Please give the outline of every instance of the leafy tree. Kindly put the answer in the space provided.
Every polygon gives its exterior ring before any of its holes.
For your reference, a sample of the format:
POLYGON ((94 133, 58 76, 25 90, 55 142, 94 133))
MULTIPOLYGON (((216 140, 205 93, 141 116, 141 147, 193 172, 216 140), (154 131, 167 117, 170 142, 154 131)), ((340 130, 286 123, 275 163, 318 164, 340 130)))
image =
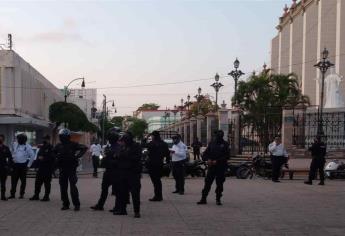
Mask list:
POLYGON ((200 114, 205 115, 210 112, 215 111, 215 106, 211 100, 209 95, 200 95, 198 101, 190 102, 189 108, 189 115, 198 115, 198 108, 200 113, 200 114))
POLYGON ((49 119, 56 124, 56 130, 62 123, 66 124, 69 129, 73 131, 74 131, 97 132, 98 128, 93 123, 89 122, 84 112, 76 105, 72 103, 58 102, 51 104, 49 108, 49 119))
POLYGON ((140 106, 137 110, 139 111, 140 110, 158 110, 158 109, 160 106, 158 104, 154 103, 144 103, 144 104, 140 106))
MULTIPOLYGON (((284 108, 294 107, 298 105, 305 105, 310 103, 308 97, 303 95, 299 86, 298 79, 295 74, 282 75, 265 73, 251 76, 248 81, 243 81, 239 82, 237 95, 238 107, 243 111, 242 118, 243 116, 244 125, 250 126, 259 133, 265 132, 269 130, 276 130, 281 128, 281 122, 282 112, 284 108)), ((236 97, 232 97, 233 104, 236 97)))
POLYGON ((146 130, 148 125, 146 121, 145 120, 132 117, 127 120, 131 122, 130 123, 128 130, 128 131, 132 132, 133 135, 137 138, 142 138, 146 130))
POLYGON ((122 130, 122 123, 124 119, 124 117, 120 116, 116 116, 112 118, 111 118, 110 122, 115 126, 121 128, 122 130))

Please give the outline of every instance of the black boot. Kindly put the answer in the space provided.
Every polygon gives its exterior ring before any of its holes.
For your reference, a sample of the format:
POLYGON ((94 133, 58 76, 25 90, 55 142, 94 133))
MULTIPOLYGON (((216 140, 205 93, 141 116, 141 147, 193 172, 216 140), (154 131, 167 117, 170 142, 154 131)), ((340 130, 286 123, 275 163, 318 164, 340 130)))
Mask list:
POLYGON ((40 200, 38 195, 35 195, 28 200, 32 201, 36 201, 40 200))
POLYGON ((3 201, 7 201, 8 200, 3 193, 1 196, 1 200, 3 201))
POLYGON ((41 200, 42 202, 46 202, 51 200, 50 199, 49 196, 45 195, 41 200))
POLYGON ((202 205, 207 204, 206 196, 204 194, 199 202, 197 202, 198 205, 202 205))
POLYGON ((216 198, 216 203, 218 206, 222 205, 221 198, 219 197, 216 198))

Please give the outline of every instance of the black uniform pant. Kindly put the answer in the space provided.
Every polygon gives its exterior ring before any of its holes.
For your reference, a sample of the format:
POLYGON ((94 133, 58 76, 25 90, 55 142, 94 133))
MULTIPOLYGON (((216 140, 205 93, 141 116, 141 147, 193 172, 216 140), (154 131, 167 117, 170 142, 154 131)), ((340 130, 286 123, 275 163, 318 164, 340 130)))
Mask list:
POLYGON ((279 179, 282 167, 285 162, 286 162, 286 158, 283 156, 271 156, 272 170, 272 179, 273 181, 277 181, 279 179))
POLYGON ((73 205, 76 206, 80 206, 79 195, 79 193, 76 185, 78 180, 76 170, 62 170, 64 169, 60 170, 60 175, 59 180, 61 195, 61 199, 63 203, 63 206, 65 206, 69 207, 70 203, 68 195, 68 182, 70 185, 70 192, 72 200, 73 205))
POLYGON ((162 198, 162 184, 161 179, 163 171, 163 165, 152 165, 148 167, 149 171, 149 175, 152 183, 154 187, 154 197, 158 198, 162 198))
POLYGON ((309 181, 311 181, 315 179, 316 178, 317 170, 319 173, 320 181, 323 182, 324 182, 324 171, 325 159, 323 158, 313 158, 311 163, 310 166, 309 177, 309 181))
MULTIPOLYGON (((113 186, 113 178, 111 174, 107 171, 105 171, 103 175, 101 187, 101 194, 99 200, 97 204, 99 207, 103 207, 108 196, 109 187, 112 186, 113 186)), ((113 194, 116 194, 116 190, 115 193, 113 194)))
POLYGON ((207 174, 205 178, 205 183, 204 188, 202 191, 202 195, 205 199, 206 198, 210 190, 214 180, 216 180, 216 188, 215 192, 216 194, 216 198, 219 200, 221 198, 223 190, 223 185, 225 181, 225 176, 226 166, 213 166, 208 169, 207 174))
POLYGON ((1 193, 1 197, 5 197, 6 188, 7 172, 5 168, 0 168, 0 179, 1 193))
POLYGON ((53 171, 45 170, 41 170, 39 169, 36 175, 35 184, 35 191, 34 195, 38 197, 40 193, 42 185, 44 184, 45 189, 45 193, 44 197, 49 197, 51 190, 52 172, 53 171))
POLYGON ((194 160, 200 160, 200 150, 193 150, 194 160))
POLYGON ((140 202, 141 178, 140 174, 136 174, 130 173, 131 174, 122 175, 119 182, 116 185, 117 192, 118 196, 116 199, 115 208, 119 210, 121 212, 126 212, 126 208, 128 201, 128 193, 130 193, 132 197, 133 207, 135 213, 139 213, 140 211, 140 202))
POLYGON ((92 156, 93 170, 93 174, 96 175, 97 175, 97 171, 99 167, 100 161, 100 160, 99 156, 92 156))
POLYGON ((172 166, 173 176, 175 180, 175 190, 180 193, 184 193, 185 177, 185 160, 181 160, 183 161, 178 161, 172 162, 172 166))
POLYGON ((20 190, 20 196, 22 196, 25 194, 26 184, 27 167, 27 163, 15 163, 13 167, 13 171, 11 177, 11 196, 15 196, 17 185, 20 178, 21 183, 20 190))

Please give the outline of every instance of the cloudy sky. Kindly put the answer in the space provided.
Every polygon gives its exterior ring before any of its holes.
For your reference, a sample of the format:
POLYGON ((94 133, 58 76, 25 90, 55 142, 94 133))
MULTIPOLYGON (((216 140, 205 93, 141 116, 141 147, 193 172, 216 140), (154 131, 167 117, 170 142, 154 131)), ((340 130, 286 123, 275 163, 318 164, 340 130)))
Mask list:
POLYGON ((98 103, 102 102, 102 94, 106 94, 108 98, 116 101, 118 115, 129 114, 144 102, 154 102, 160 104, 161 108, 172 107, 188 95, 196 95, 199 85, 204 93, 215 95, 211 85, 214 75, 218 72, 222 78, 221 82, 225 85, 220 91, 220 101, 225 100, 228 104, 233 93, 233 80, 227 77, 227 73, 232 69, 234 59, 238 57, 241 62, 240 68, 248 75, 254 70, 260 70, 264 62, 270 64, 270 41, 276 34, 275 27, 286 3, 291 4, 291 0, 268 0, 178 1, 172 0, 142 1, 0 1, 0 44, 6 42, 7 33, 13 33, 14 50, 57 86, 62 87, 74 78, 85 76, 88 88, 98 88, 98 103))

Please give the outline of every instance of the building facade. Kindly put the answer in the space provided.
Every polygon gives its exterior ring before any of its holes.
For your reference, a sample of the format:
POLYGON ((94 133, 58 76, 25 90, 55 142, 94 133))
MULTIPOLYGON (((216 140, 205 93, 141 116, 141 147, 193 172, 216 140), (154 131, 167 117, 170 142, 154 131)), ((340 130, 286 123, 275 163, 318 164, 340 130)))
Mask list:
MULTIPOLYGON (((319 70, 313 66, 320 60, 322 51, 327 48, 329 52, 329 60, 335 64, 335 72, 345 77, 345 0, 293 0, 290 7, 285 6, 283 15, 279 18, 279 23, 277 27, 278 32, 277 36, 272 39, 271 46, 271 68, 274 73, 284 73, 282 74, 294 73, 298 76, 303 94, 308 95, 311 101, 312 105, 319 105, 321 88, 319 80, 321 77, 319 70)), ((340 90, 345 95, 345 82, 340 84, 340 90)))
MULTIPOLYGON (((84 88, 80 89, 69 89, 69 95, 67 99, 68 102, 76 104, 86 115, 89 120, 93 122, 97 122, 97 120, 95 120, 95 116, 92 111, 96 107, 97 103, 97 89, 87 89, 84 88)), ((60 91, 64 92, 64 89, 60 91)))
POLYGON ((58 89, 35 69, 15 52, 12 50, 0 50, 0 133, 6 135, 6 143, 10 143, 15 139, 15 135, 19 132, 26 132, 30 143, 35 144, 41 139, 42 135, 49 133, 54 126, 49 120, 49 107, 52 103, 63 100, 63 97, 58 89))
POLYGON ((148 125, 148 131, 149 133, 155 130, 157 130, 176 122, 181 120, 181 119, 184 115, 186 111, 168 110, 170 109, 166 110, 141 110, 134 112, 134 116, 137 118, 142 119, 146 121, 148 125))

